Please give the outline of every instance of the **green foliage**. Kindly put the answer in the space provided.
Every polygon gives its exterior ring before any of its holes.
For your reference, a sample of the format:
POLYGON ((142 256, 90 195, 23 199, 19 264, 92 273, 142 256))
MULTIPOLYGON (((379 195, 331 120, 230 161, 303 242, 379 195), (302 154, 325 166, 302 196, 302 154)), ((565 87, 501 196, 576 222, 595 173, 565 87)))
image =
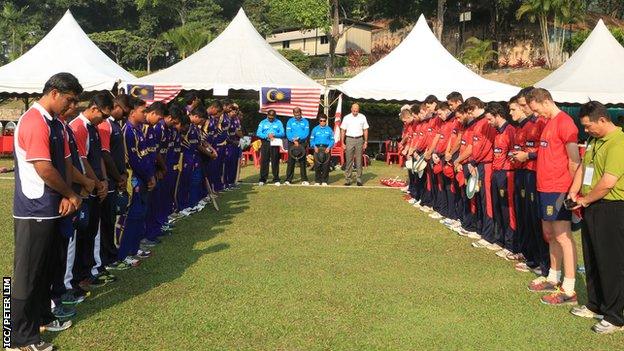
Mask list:
POLYGON ((287 26, 291 25, 295 25, 307 28, 329 28, 330 23, 328 14, 330 13, 329 1, 325 0, 272 0, 270 3, 270 19, 277 20, 282 19, 281 23, 287 26))
POLYGON ((284 56, 284 57, 298 68, 303 72, 307 72, 310 69, 312 61, 310 57, 300 50, 288 49, 282 49, 278 51, 284 56))
POLYGON ((20 56, 23 52, 23 44, 28 38, 28 32, 26 29, 24 22, 24 15, 29 6, 25 6, 21 8, 16 7, 13 3, 8 2, 4 4, 0 13, 0 31, 8 34, 7 37, 9 45, 9 60, 11 61, 20 56))
MULTIPOLYGON (((565 40, 565 49, 570 52, 574 52, 583 44, 590 34, 592 32, 589 30, 582 30, 574 33, 570 38, 565 40)), ((609 27, 610 32, 616 39, 620 44, 624 46, 624 28, 613 27, 609 27)))
POLYGON ((490 40, 481 40, 475 37, 470 37, 466 42, 466 47, 462 53, 462 62, 473 65, 478 69, 478 73, 482 74, 484 69, 486 65, 494 61, 497 52, 492 49, 493 42, 490 40))
POLYGON ((163 34, 163 38, 170 43, 176 48, 181 59, 183 59, 197 51, 209 42, 212 38, 211 34, 198 28, 194 28, 188 25, 184 25, 173 29, 163 34))
POLYGON ((138 40, 135 36, 124 29, 118 29, 116 30, 108 31, 89 34, 90 39, 96 43, 100 48, 111 56, 118 64, 122 63, 122 56, 124 52, 127 52, 128 43, 138 40))

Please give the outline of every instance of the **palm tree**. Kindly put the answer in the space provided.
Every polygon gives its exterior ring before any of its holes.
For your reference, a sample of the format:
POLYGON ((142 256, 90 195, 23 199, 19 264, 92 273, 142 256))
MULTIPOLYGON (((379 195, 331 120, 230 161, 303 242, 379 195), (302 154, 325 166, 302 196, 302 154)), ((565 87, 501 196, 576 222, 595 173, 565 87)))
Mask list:
POLYGON ((211 34, 207 32, 198 29, 194 29, 187 26, 179 26, 181 27, 174 28, 163 34, 163 38, 175 46, 182 60, 183 59, 195 52, 208 43, 212 38, 211 34))
POLYGON ((487 64, 493 61, 497 52, 491 48, 493 43, 491 40, 481 40, 475 37, 470 37, 466 42, 466 49, 462 53, 462 59, 464 63, 472 64, 477 67, 479 74, 482 74, 484 69, 487 64))
POLYGON ((543 46, 548 68, 555 68, 561 65, 563 61, 564 42, 566 35, 566 25, 575 21, 581 17, 583 13, 584 2, 581 0, 525 0, 517 11, 516 16, 518 20, 526 16, 532 22, 539 21, 543 46))

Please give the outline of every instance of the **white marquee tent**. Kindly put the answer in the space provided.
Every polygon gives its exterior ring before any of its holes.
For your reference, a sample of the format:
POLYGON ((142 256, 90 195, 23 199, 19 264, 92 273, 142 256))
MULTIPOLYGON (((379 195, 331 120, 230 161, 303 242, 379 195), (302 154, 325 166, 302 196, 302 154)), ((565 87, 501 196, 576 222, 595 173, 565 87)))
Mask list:
POLYGON ((451 92, 458 91, 466 97, 475 96, 485 101, 500 101, 507 100, 518 92, 519 88, 509 85, 485 79, 469 69, 461 63, 447 51, 437 39, 427 24, 425 17, 421 15, 415 26, 403 42, 384 58, 348 81, 336 88, 352 98, 379 100, 421 101, 431 94, 443 99, 451 92))
POLYGON ((178 85, 185 90, 209 90, 213 89, 221 95, 226 95, 229 89, 238 90, 253 90, 258 91, 263 87, 298 88, 311 88, 323 90, 323 86, 317 83, 302 72, 268 44, 265 40, 256 30, 242 9, 220 35, 207 45, 189 57, 168 68, 128 83, 159 85, 178 85))
POLYGON ((552 93, 555 101, 563 103, 586 103, 591 99, 607 104, 624 104, 624 49, 612 35, 602 20, 600 20, 590 35, 574 54, 558 69, 535 85, 547 89, 552 93))
POLYGON ((42 92, 45 82, 53 75, 60 72, 70 72, 78 78, 85 91, 111 90, 117 81, 135 79, 135 77, 114 62, 93 43, 85 33, 68 10, 51 31, 38 43, 26 53, 14 61, 0 68, 0 93, 11 94, 38 94, 42 92))

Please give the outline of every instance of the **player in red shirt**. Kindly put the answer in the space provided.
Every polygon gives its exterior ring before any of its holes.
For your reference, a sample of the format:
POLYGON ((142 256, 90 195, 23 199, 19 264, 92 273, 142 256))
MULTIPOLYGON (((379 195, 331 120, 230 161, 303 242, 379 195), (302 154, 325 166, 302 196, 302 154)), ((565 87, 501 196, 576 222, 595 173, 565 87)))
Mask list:
POLYGON ((519 253, 516 258, 521 261, 523 257, 526 262, 520 262, 515 265, 516 270, 524 272, 532 271, 542 276, 547 276, 550 265, 549 251, 547 242, 543 238, 537 189, 536 184, 536 168, 537 150, 543 128, 545 124, 545 120, 534 115, 532 111, 526 102, 526 95, 534 88, 530 87, 521 90, 519 94, 511 99, 509 104, 511 116, 518 126, 514 140, 513 162, 515 170, 515 204, 517 224, 516 246, 519 253))
POLYGON ((540 282, 532 282, 529 287, 533 291, 553 293, 542 297, 542 302, 550 305, 571 304, 578 302, 575 290, 575 277, 577 260, 576 246, 571 230, 571 212, 565 208, 563 204, 573 180, 574 175, 580 163, 580 157, 577 143, 578 139, 578 129, 571 117, 557 107, 550 93, 544 89, 536 88, 528 94, 527 101, 534 112, 545 117, 548 121, 542 132, 537 158, 537 188, 539 194, 544 237, 548 240, 550 253, 551 266, 547 278, 540 282), (560 288, 559 277, 562 264, 564 269, 564 278, 560 288))
POLYGON ((423 178, 425 185, 421 202, 421 209, 426 213, 430 213, 435 211, 434 207, 435 199, 433 172, 432 168, 427 157, 427 151, 437 133, 437 129, 439 126, 439 120, 435 115, 435 111, 438 101, 436 97, 431 95, 426 98, 421 106, 421 112, 425 114, 425 127, 423 127, 423 138, 421 143, 418 148, 419 154, 424 154, 427 165, 423 174, 423 178))
POLYGON ((444 165, 443 172, 445 174, 444 181, 448 212, 447 218, 440 222, 453 230, 461 229, 461 217, 463 212, 460 187, 456 179, 453 167, 453 162, 457 157, 461 144, 461 140, 464 128, 456 112, 457 108, 463 103, 463 98, 461 94, 457 92, 452 92, 447 97, 447 103, 452 113, 447 117, 446 121, 452 125, 451 133, 444 152, 443 161, 444 165))
MULTIPOLYGON (((413 135, 414 119, 411 112, 408 107, 407 109, 401 109, 400 117, 403 124, 402 138, 399 144, 399 151, 403 156, 408 157, 409 146, 413 135)), ((411 195, 413 188, 413 175, 411 170, 408 170, 408 185, 405 191, 407 193, 404 199, 408 201, 412 204, 416 201, 411 195)))
MULTIPOLYGON (((406 159, 414 160, 414 156, 416 151, 417 145, 420 142, 422 125, 419 114, 420 110, 420 104, 413 104, 410 110, 412 119, 411 126, 411 136, 407 145, 406 159)), ((408 189, 410 195, 414 201, 409 202, 417 207, 420 202, 422 193, 422 188, 420 180, 418 176, 409 170, 410 174, 411 172, 410 185, 408 189)))
POLYGON ((495 243, 504 248, 495 254, 502 258, 508 259, 516 253, 514 243, 516 232, 516 220, 514 206, 514 173, 511 158, 514 145, 514 139, 515 129, 508 121, 508 113, 506 107, 498 103, 490 103, 486 108, 486 117, 490 125, 496 129, 497 133, 495 137, 493 148, 492 177, 491 191, 493 210, 493 217, 495 224, 495 243))
POLYGON ((472 149, 468 165, 469 174, 473 175, 478 173, 479 177, 479 190, 474 196, 477 206, 477 233, 482 237, 479 241, 472 243, 473 247, 481 248, 485 247, 494 251, 498 251, 502 248, 494 243, 494 227, 491 198, 491 184, 493 153, 493 145, 496 134, 496 129, 489 125, 488 120, 484 117, 485 111, 484 109, 485 105, 479 98, 471 97, 465 101, 468 111, 474 119, 474 124, 472 136, 472 149))
MULTIPOLYGON (((464 181, 469 177, 470 173, 468 167, 468 163, 473 150, 472 139, 475 130, 476 120, 469 111, 469 107, 464 103, 459 106, 455 111, 456 117, 463 126, 463 132, 460 138, 459 143, 458 155, 453 162, 453 166, 456 172, 464 181)), ((479 239, 482 237, 476 231, 477 227, 476 206, 475 198, 469 199, 466 194, 465 182, 460 188, 462 206, 461 207, 461 227, 452 228, 460 235, 469 237, 473 239, 479 239)))

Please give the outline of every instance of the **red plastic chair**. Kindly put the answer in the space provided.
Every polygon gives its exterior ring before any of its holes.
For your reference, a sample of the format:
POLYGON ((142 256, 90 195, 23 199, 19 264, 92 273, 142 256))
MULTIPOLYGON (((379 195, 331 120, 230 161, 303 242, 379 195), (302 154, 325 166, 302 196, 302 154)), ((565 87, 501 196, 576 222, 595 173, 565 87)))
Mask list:
POLYGON ((344 149, 341 143, 342 142, 338 142, 331 148, 330 155, 332 157, 338 157, 340 161, 340 165, 344 165, 345 161, 344 149))
POLYGON ((256 168, 260 168, 260 160, 259 151, 254 151, 253 148, 249 148, 246 152, 245 150, 242 154, 246 164, 250 161, 248 160, 253 160, 254 166, 256 168))
POLYGON ((397 150, 396 152, 391 152, 390 153, 389 148, 391 141, 389 140, 384 141, 384 142, 386 154, 386 161, 387 165, 392 164, 393 159, 397 159, 397 164, 400 168, 402 165, 404 160, 402 159, 404 158, 402 154, 397 150))

